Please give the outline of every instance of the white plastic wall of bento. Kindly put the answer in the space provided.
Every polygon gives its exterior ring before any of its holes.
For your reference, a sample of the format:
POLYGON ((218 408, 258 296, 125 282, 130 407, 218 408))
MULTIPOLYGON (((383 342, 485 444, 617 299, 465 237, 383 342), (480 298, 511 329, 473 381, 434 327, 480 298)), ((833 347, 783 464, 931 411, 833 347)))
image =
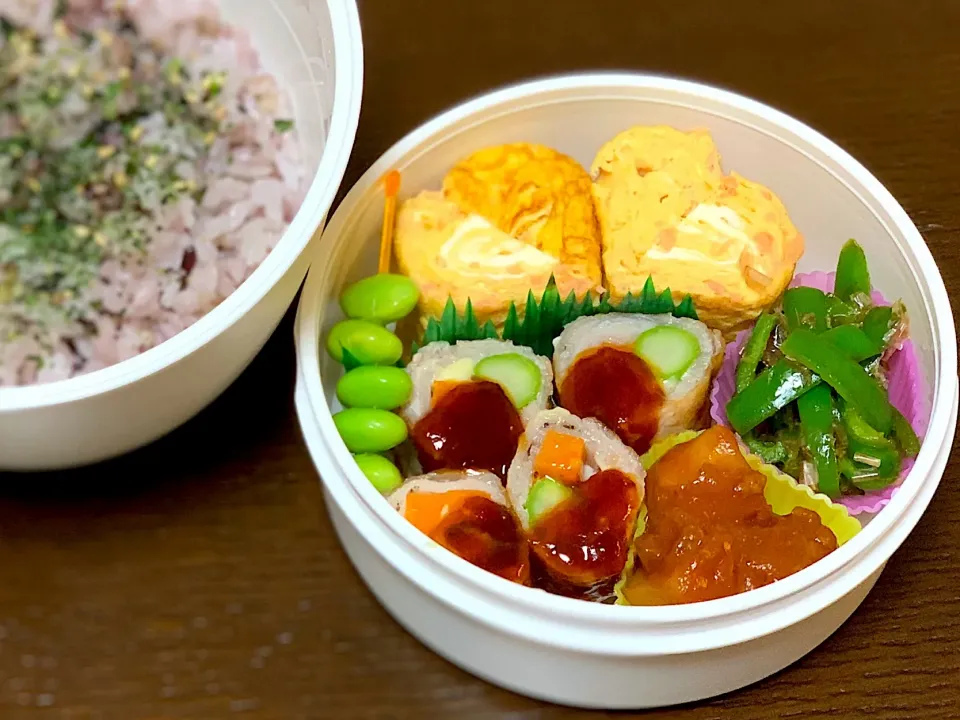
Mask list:
POLYGON ((723 694, 753 683, 778 672, 810 652, 834 632, 862 602, 879 577, 880 570, 847 595, 806 620, 769 635, 744 643, 737 643, 735 626, 728 628, 731 644, 714 650, 692 653, 633 656, 607 656, 601 650, 589 654, 565 649, 552 644, 536 645, 490 631, 485 623, 425 594, 409 583, 374 550, 375 537, 364 538, 327 492, 325 497, 336 531, 349 557, 379 601, 398 622, 432 650, 475 675, 504 688, 543 700, 566 705, 604 709, 641 709, 686 703, 723 694))
POLYGON ((266 69, 278 75, 290 98, 298 137, 305 151, 307 180, 313 179, 306 202, 274 251, 232 296, 192 327, 162 345, 117 366, 71 380, 28 388, 0 389, 0 470, 54 469, 90 463, 126 452, 162 436, 200 411, 237 378, 270 337, 295 296, 308 268, 306 248, 323 223, 343 174, 355 134, 362 89, 362 48, 355 0, 221 0, 225 19, 249 31, 266 69))

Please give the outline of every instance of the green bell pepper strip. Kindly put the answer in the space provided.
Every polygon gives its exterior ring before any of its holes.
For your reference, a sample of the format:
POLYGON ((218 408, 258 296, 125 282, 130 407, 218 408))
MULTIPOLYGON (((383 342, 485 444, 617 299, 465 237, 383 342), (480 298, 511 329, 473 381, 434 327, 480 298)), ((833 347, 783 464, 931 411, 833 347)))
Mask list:
POLYGON ((920 449, 920 441, 915 431, 907 419, 894 407, 894 431, 896 439, 904 456, 907 457, 916 457, 920 449))
POLYGON ((883 434, 876 430, 867 423, 853 405, 845 404, 841 412, 843 424, 851 443, 856 443, 862 446, 872 448, 881 448, 894 447, 893 443, 883 434))
MULTIPOLYGON (((732 428, 742 436, 821 382, 817 375, 801 371, 782 359, 765 370, 753 381, 731 399, 726 408, 727 418, 732 428)), ((883 350, 869 340, 860 328, 853 326, 840 326, 826 332, 819 338, 830 343, 834 348, 834 354, 848 358, 853 362, 861 362, 879 354, 883 350)))
POLYGON ((884 348, 883 344, 874 342, 864 331, 855 325, 842 325, 828 331, 821 336, 846 356, 858 362, 872 358, 881 354, 884 348))
POLYGON ((843 247, 839 255, 836 272, 834 294, 843 301, 850 301, 854 295, 863 294, 869 297, 871 290, 871 283, 867 261, 863 250, 855 240, 851 239, 843 247))
POLYGON ((789 458, 789 453, 784 443, 776 440, 772 441, 762 440, 751 435, 747 435, 743 440, 751 452, 765 463, 770 464, 782 464, 787 462, 789 458))
MULTIPOLYGON (((870 474, 869 482, 873 485, 882 482, 888 483, 899 475, 902 459, 900 450, 895 442, 870 426, 856 409, 848 404, 843 409, 841 413, 846 434, 848 458, 855 463, 854 467, 857 472, 870 474), (873 463, 861 462, 864 457, 873 458, 873 463)), ((853 481, 860 486, 855 477, 850 476, 853 481)), ((894 410, 896 417, 900 414, 894 410)))
POLYGON ((803 286, 789 289, 783 295, 783 309, 788 329, 791 331, 803 327, 820 334, 827 329, 828 304, 826 293, 816 288, 803 286))
POLYGON ((870 309, 865 316, 862 327, 864 332, 871 340, 879 345, 885 346, 887 342, 890 329, 893 318, 893 311, 892 307, 884 306, 879 306, 870 309))
POLYGON ((867 449, 872 448, 887 450, 897 450, 901 457, 914 457, 919 453, 920 441, 909 422, 897 408, 893 406, 893 437, 889 438, 867 424, 860 414, 852 406, 845 406, 841 413, 843 424, 851 444, 856 444, 859 451, 870 454, 867 449))
POLYGON ((859 322, 860 310, 853 305, 843 301, 833 295, 826 295, 827 311, 827 324, 832 328, 848 324, 859 322))
POLYGON ((853 405, 870 425, 885 434, 893 429, 894 412, 886 393, 866 372, 858 363, 838 352, 838 346, 808 330, 799 329, 789 335, 779 348, 786 357, 816 373, 847 402, 853 405))
POLYGON ((839 465, 841 474, 850 480, 856 487, 866 491, 883 489, 888 486, 898 478, 901 470, 901 457, 894 447, 882 449, 872 448, 861 449, 852 444, 849 449, 850 455, 841 459, 839 465), (857 457, 868 456, 880 464, 876 467, 857 461, 857 457))
POLYGON ((741 357, 736 370, 736 391, 740 392, 756 378, 756 371, 768 344, 770 336, 776 325, 777 321, 776 316, 770 313, 764 313, 757 320, 752 332, 742 350, 741 357))
POLYGON ((880 465, 876 469, 878 475, 877 480, 883 480, 892 481, 898 477, 901 469, 901 457, 896 447, 892 446, 885 448, 861 448, 856 444, 850 444, 849 449, 851 458, 856 463, 862 462, 859 458, 866 456, 880 461, 880 465))
POLYGON ((840 481, 834 434, 832 392, 829 386, 821 383, 797 399, 802 434, 805 445, 817 470, 818 490, 833 499, 840 496, 840 481))
POLYGON ((742 391, 736 394, 727 404, 726 411, 728 421, 733 429, 742 436, 795 400, 821 381, 817 376, 801 372, 785 361, 779 361, 774 365, 766 369, 742 391))

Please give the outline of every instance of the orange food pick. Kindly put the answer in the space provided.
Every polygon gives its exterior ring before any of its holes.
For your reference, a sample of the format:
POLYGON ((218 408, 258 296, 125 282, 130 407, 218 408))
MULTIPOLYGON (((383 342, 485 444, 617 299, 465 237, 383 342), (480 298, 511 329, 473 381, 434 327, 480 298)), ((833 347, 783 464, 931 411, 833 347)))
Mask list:
POLYGON ((407 496, 405 504, 405 518, 420 531, 429 536, 433 533, 447 515, 461 507, 471 497, 489 497, 484 493, 473 490, 452 490, 444 493, 412 492, 407 496))
POLYGON ((385 198, 378 271, 380 273, 389 273, 391 264, 393 237, 396 213, 397 197, 400 189, 401 179, 399 171, 393 170, 385 175, 383 179, 385 198))
POLYGON ((534 461, 534 472, 541 476, 548 476, 561 483, 568 485, 574 485, 579 482, 584 461, 585 451, 584 439, 551 429, 546 434, 541 448, 534 461))

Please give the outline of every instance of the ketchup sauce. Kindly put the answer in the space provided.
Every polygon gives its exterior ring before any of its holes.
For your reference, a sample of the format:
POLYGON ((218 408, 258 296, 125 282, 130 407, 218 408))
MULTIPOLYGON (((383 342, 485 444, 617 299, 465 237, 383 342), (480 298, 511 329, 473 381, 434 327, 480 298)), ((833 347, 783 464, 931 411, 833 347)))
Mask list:
POLYGON ((657 432, 660 412, 666 398, 662 386, 649 366, 631 350, 607 345, 581 353, 574 362, 560 386, 560 404, 572 413, 583 418, 595 418, 617 433, 623 442, 642 455, 648 450, 657 432))
POLYGON ((519 525, 509 510, 487 497, 476 496, 468 498, 456 508, 451 510, 431 534, 432 539, 474 565, 506 579, 523 584, 529 584, 528 546, 519 525))
POLYGON ((559 594, 602 600, 604 594, 609 594, 625 565, 639 507, 639 493, 635 483, 627 474, 615 469, 608 469, 599 472, 575 486, 575 495, 553 509, 536 523, 529 533, 531 547, 537 560, 537 586, 559 594))
POLYGON ((448 469, 464 469, 487 470, 497 475, 505 482, 508 469, 514 457, 523 428, 522 419, 510 399, 498 384, 487 381, 462 382, 445 391, 437 400, 433 408, 414 425, 411 436, 424 472, 448 469))

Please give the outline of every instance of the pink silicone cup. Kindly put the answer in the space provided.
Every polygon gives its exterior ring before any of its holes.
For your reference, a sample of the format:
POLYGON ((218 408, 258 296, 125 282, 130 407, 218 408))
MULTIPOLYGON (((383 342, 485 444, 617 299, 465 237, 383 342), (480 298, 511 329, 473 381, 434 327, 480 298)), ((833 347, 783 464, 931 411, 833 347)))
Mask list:
MULTIPOLYGON (((908 338, 890 358, 888 367, 889 397, 891 402, 911 424, 918 436, 923 438, 927 429, 929 410, 925 386, 916 355, 914 344, 908 338)), ((715 423, 729 426, 725 411, 725 407, 735 392, 735 376, 740 351, 750 331, 746 330, 739 333, 733 342, 728 344, 720 371, 714 381, 710 396, 710 416, 715 423)), ((906 458, 899 480, 886 488, 861 495, 843 497, 838 501, 853 515, 878 513, 897 492, 900 484, 913 467, 914 461, 906 458)), ((835 273, 817 272, 796 274, 790 287, 802 286, 815 287, 826 292, 833 291, 835 273)), ((871 296, 875 304, 882 305, 890 304, 879 292, 874 291, 871 296)))

